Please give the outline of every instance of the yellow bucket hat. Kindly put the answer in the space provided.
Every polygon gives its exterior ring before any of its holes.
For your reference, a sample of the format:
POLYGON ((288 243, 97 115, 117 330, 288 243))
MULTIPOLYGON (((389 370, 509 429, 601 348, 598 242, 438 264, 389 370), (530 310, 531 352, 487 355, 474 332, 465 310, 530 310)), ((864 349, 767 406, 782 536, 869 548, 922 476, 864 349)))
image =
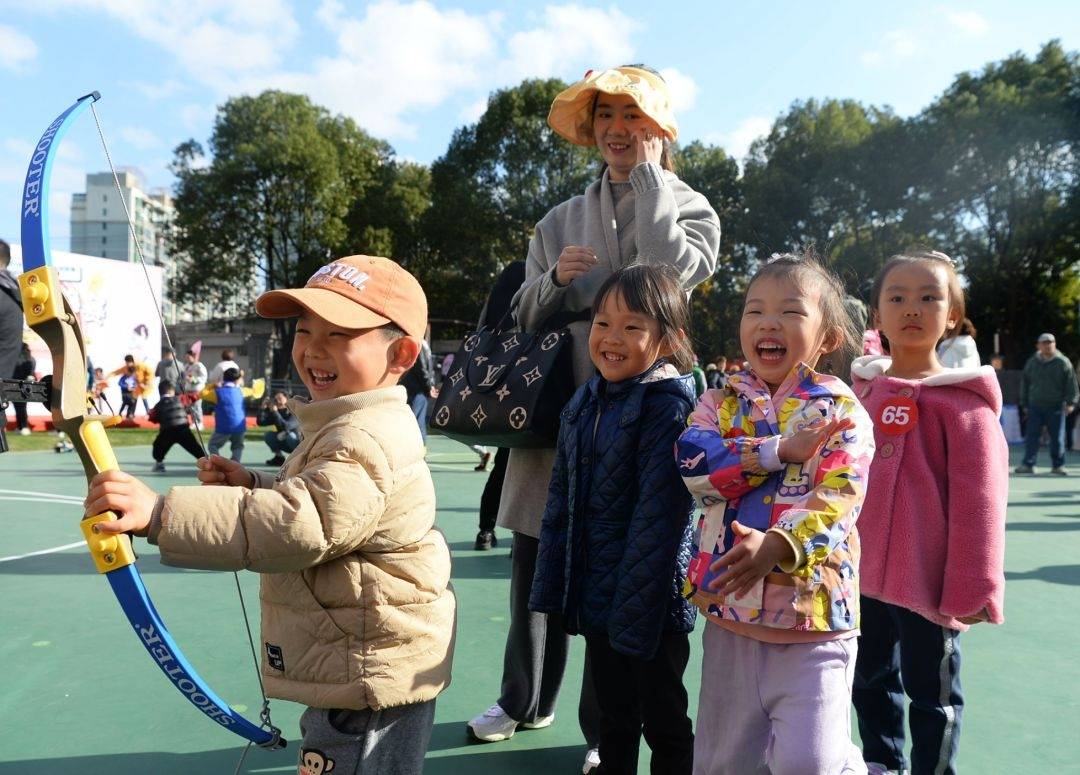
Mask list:
POLYGON ((575 144, 585 146, 595 145, 592 116, 595 95, 599 92, 615 95, 628 95, 641 110, 658 124, 672 142, 678 138, 678 127, 671 108, 670 93, 664 80, 656 73, 637 67, 624 66, 617 68, 587 72, 584 78, 556 96, 549 111, 548 124, 556 133, 575 144))

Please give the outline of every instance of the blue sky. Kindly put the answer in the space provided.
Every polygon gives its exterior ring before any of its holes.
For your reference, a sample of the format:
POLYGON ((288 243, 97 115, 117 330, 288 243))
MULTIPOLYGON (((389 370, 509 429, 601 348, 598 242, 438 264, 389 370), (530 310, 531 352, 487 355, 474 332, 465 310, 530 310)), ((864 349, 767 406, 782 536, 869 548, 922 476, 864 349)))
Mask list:
MULTIPOLYGON (((0 237, 17 243, 20 192, 32 145, 52 119, 80 95, 96 89, 104 96, 97 106, 115 162, 137 168, 150 187, 172 184, 167 168, 174 146, 189 138, 206 142, 216 107, 230 96, 275 88, 305 93, 334 112, 350 115, 372 134, 388 140, 402 157, 429 163, 444 151, 454 128, 476 120, 490 91, 536 76, 576 79, 587 69, 641 60, 663 71, 674 89, 682 141, 700 139, 723 146, 738 157, 795 98, 846 97, 892 106, 902 115, 914 114, 948 86, 954 75, 1020 50, 1031 54, 1050 38, 1059 38, 1069 50, 1080 48, 1080 15, 1070 2, 895 3, 887 5, 862 2, 684 3, 512 3, 385 0, 376 3, 272 0, 36 0, 31 3, 0 1, 0 237)), ((66 250, 69 240, 70 193, 83 190, 85 173, 107 169, 91 116, 86 116, 66 136, 53 172, 53 245, 66 250)))

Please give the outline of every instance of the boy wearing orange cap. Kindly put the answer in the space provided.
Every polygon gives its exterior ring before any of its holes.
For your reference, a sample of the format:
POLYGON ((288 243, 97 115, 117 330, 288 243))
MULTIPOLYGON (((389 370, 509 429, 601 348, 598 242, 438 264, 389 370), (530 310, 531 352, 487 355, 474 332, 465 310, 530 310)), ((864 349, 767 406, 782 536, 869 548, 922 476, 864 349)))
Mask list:
POLYGON ((199 460, 199 480, 218 487, 176 487, 162 497, 131 476, 114 470, 94 477, 87 499, 87 513, 119 510, 124 516, 100 526, 106 532, 133 531, 159 546, 164 564, 220 570, 250 569, 261 573, 262 635, 267 655, 261 668, 267 695, 309 705, 301 720, 303 756, 319 754, 326 772, 420 774, 433 723, 435 698, 449 683, 456 603, 449 585, 450 555, 442 534, 434 529, 435 495, 418 427, 398 381, 415 361, 427 323, 427 299, 413 276, 389 259, 354 255, 319 268, 304 288, 266 292, 255 302, 258 313, 269 318, 298 317, 292 359, 312 399, 292 398, 289 406, 300 422, 304 438, 274 478, 215 455, 199 460))

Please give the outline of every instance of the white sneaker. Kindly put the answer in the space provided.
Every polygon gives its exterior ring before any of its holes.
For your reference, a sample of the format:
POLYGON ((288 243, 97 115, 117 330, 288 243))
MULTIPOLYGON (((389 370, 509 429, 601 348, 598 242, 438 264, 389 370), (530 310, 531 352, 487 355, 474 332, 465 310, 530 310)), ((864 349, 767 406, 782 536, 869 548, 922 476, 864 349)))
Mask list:
POLYGON ((889 770, 884 765, 874 762, 868 762, 866 763, 868 775, 908 775, 908 771, 889 770))
POLYGON ((484 712, 467 722, 467 728, 472 737, 483 742, 495 742, 508 739, 513 736, 519 723, 508 716, 497 702, 484 712))
POLYGON ((31 430, 29 427, 25 427, 18 430, 20 436, 21 435, 26 436, 31 435, 31 430))
POLYGON ((553 724, 555 718, 554 714, 547 716, 543 716, 537 717, 533 722, 521 722, 521 728, 533 730, 545 728, 553 724))
POLYGON ((586 775, 596 768, 600 766, 600 756, 597 748, 590 748, 587 752, 583 766, 582 773, 586 775))

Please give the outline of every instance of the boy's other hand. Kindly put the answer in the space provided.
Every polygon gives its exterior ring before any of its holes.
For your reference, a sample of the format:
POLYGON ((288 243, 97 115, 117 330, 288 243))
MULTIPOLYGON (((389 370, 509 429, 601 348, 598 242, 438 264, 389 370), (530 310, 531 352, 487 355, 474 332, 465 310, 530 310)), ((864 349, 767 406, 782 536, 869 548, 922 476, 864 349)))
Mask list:
POLYGON ((215 454, 197 460, 198 472, 198 479, 205 485, 223 485, 252 487, 254 480, 252 473, 239 463, 215 454))
POLYGON ((123 533, 130 532, 138 536, 146 536, 151 516, 159 497, 156 492, 131 475, 117 470, 110 470, 96 475, 91 481, 87 497, 84 502, 86 516, 94 516, 110 510, 120 515, 118 519, 99 523, 99 531, 106 533, 123 533))

